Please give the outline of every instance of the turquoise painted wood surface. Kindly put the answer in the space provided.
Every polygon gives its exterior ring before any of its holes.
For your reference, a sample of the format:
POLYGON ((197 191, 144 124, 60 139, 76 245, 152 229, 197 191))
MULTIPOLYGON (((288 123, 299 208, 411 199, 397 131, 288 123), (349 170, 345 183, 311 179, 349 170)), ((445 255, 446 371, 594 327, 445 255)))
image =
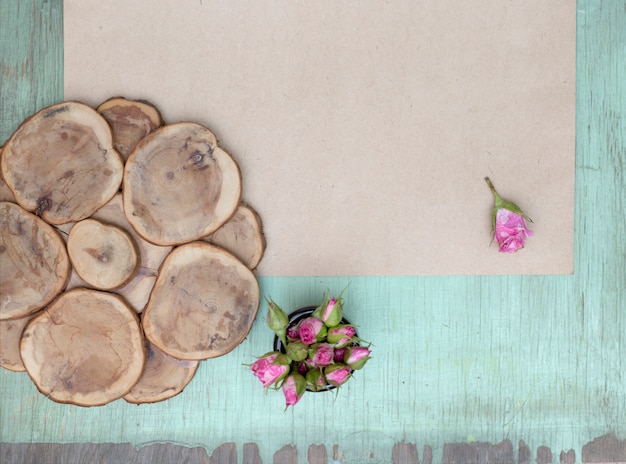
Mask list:
MULTIPOLYGON (((262 310, 248 338, 228 356, 202 363, 194 380, 181 395, 162 403, 138 406, 118 401, 103 407, 83 408, 53 403, 37 392, 27 375, 0 371, 0 440, 6 442, 130 442, 135 445, 165 441, 206 447, 210 451, 225 442, 257 442, 264 462, 270 462, 273 452, 290 443, 305 451, 310 443, 337 444, 346 463, 388 461, 393 444, 400 440, 433 447, 435 462, 439 462, 444 442, 523 440, 533 449, 545 444, 556 451, 580 448, 595 437, 611 432, 626 437, 626 169, 626 1, 578 0, 577 7, 577 114, 575 274, 554 276, 494 276, 261 278, 262 294, 293 308, 319 301, 324 290, 339 291, 348 283, 346 313, 359 327, 360 335, 374 343, 374 359, 337 394, 308 395, 297 407, 285 412, 281 393, 264 391, 243 365, 269 349, 272 338, 262 310)), ((0 5, 0 141, 5 141, 26 115, 62 99, 62 0, 1 0, 0 5)))

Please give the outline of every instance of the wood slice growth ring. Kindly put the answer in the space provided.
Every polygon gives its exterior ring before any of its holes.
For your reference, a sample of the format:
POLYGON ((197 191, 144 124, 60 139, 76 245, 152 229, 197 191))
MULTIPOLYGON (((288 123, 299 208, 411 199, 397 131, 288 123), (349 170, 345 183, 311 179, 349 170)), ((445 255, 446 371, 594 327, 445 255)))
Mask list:
POLYGON ((91 289, 74 289, 61 295, 47 309, 36 316, 28 323, 21 338, 20 349, 22 360, 27 372, 41 392, 57 402, 88 406, 102 405, 122 397, 136 384, 143 370, 146 356, 144 342, 137 315, 119 296, 91 289))
POLYGON ((10 138, 3 148, 1 166, 2 177, 15 196, 17 203, 27 210, 34 212, 50 224, 62 224, 87 218, 108 201, 118 191, 123 175, 123 162, 118 152, 113 149, 111 132, 106 120, 93 109, 79 102, 66 102, 45 108, 25 121, 10 138))
POLYGON ((193 242, 174 249, 163 263, 149 301, 142 315, 142 323, 146 337, 155 345, 166 353, 176 358, 201 360, 224 355, 239 345, 248 334, 257 313, 260 299, 258 283, 253 273, 234 256, 220 248, 204 242, 193 242))
POLYGON ((197 123, 178 123, 165 126, 146 136, 137 146, 126 162, 123 185, 125 213, 129 222, 137 232, 147 240, 158 245, 176 245, 199 239, 210 234, 227 221, 241 201, 241 175, 238 165, 228 153, 219 147, 213 133, 197 123))
POLYGON ((0 202, 0 320, 21 318, 33 313, 42 308, 61 292, 67 283, 71 268, 64 242, 55 229, 33 214, 10 202, 0 202))

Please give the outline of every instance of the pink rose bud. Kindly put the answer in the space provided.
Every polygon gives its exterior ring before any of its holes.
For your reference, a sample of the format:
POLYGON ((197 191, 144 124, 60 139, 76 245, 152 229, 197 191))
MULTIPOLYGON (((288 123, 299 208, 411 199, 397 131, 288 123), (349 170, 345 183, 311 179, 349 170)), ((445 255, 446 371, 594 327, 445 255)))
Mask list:
POLYGON ((344 358, 346 364, 350 366, 351 369, 356 370, 361 369, 370 358, 371 351, 367 348, 358 346, 348 348, 344 358))
POLYGON ((331 298, 322 312, 322 319, 327 327, 332 327, 337 325, 341 322, 342 318, 342 308, 341 299, 331 298))
POLYGON ((308 346, 318 341, 320 341, 327 335, 327 330, 324 324, 320 319, 313 317, 308 317, 300 322, 299 327, 299 333, 300 339, 304 344, 308 346))
POLYGON ((351 375, 351 370, 348 366, 341 364, 333 364, 333 365, 326 367, 324 371, 324 375, 328 383, 337 387, 341 385, 346 382, 351 375))
POLYGON ((327 343, 320 343, 312 345, 309 349, 309 356, 314 364, 318 366, 326 366, 332 363, 334 358, 334 351, 333 346, 327 343))
POLYGON ((302 341, 298 340, 296 341, 292 341, 287 344, 286 349, 286 353, 289 358, 293 361, 299 362, 305 360, 308 356, 309 351, 306 345, 302 341))
POLYGON ((275 352, 270 352, 258 359, 249 368, 262 383, 264 388, 269 386, 276 383, 287 375, 289 370, 289 359, 283 354, 275 352))
POLYGON ((287 315, 276 303, 271 300, 266 299, 267 307, 268 305, 267 321, 270 328, 274 331, 282 330, 286 329, 289 323, 289 319, 287 315))
POLYGON ((306 374, 309 370, 309 365, 306 363, 308 362, 302 361, 304 362, 300 362, 297 366, 297 372, 302 375, 306 375, 306 374))
POLYGON ((299 325, 294 325, 296 326, 289 327, 287 328, 286 333, 288 339, 293 340, 299 340, 300 337, 299 332, 299 325))
POLYGON ((268 325, 276 334, 280 339, 284 346, 286 343, 286 329, 289 323, 289 319, 287 315, 276 303, 271 300, 265 299, 268 307, 267 320, 268 325))
POLYGON ((498 243, 500 252, 512 253, 524 247, 525 242, 527 238, 533 235, 533 232, 527 228, 526 220, 533 222, 515 203, 503 200, 498 193, 488 177, 484 177, 495 199, 495 205, 492 211, 492 230, 494 237, 498 243))
POLYGON ((334 351, 334 357, 333 359, 335 363, 342 362, 343 362, 345 354, 347 350, 347 348, 335 348, 334 351))
POLYGON ((307 372, 305 377, 307 381, 307 387, 314 391, 318 391, 327 385, 320 369, 312 369, 307 372))
POLYGON ((327 333, 327 342, 332 344, 336 347, 344 347, 353 341, 352 338, 356 335, 356 331, 353 326, 348 324, 344 324, 329 329, 327 333))
POLYGON ((297 373, 291 373, 286 379, 282 386, 282 389, 284 394, 287 407, 295 405, 301 398, 305 392, 306 388, 306 379, 301 375, 297 373))

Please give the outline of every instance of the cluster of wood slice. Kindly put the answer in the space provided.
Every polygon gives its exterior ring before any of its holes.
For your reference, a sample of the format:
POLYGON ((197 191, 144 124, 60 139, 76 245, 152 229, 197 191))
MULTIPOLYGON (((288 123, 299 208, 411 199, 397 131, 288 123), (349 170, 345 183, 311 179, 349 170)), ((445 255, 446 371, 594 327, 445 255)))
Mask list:
POLYGON ((193 377, 200 361, 226 354, 239 345, 248 334, 259 308, 260 291, 253 271, 263 256, 265 245, 261 221, 253 209, 242 201, 242 178, 237 162, 220 146, 214 134, 202 125, 190 122, 164 124, 157 107, 147 102, 115 97, 94 108, 79 102, 64 102, 44 109, 25 120, 1 149, 0 210, 0 366, 13 371, 26 371, 40 392, 55 401, 85 406, 102 405, 121 398, 133 403, 158 402, 180 393, 193 377))

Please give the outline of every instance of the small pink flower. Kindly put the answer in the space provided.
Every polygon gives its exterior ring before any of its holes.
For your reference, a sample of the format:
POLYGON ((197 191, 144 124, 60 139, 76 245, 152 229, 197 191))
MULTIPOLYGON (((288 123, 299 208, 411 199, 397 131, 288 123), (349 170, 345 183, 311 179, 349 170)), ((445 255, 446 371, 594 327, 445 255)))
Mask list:
POLYGON ((348 353, 346 355, 345 363, 349 365, 352 369, 357 370, 362 368, 369 359, 371 352, 368 348, 364 347, 357 346, 348 349, 348 353))
POLYGON ((334 362, 343 362, 344 357, 346 352, 346 348, 335 348, 334 353, 334 359, 333 357, 334 362))
POLYGON ((321 320, 314 317, 308 317, 300 322, 299 327, 299 333, 300 339, 304 344, 308 346, 314 343, 326 335, 326 328, 324 324, 321 320))
POLYGON ((533 232, 527 228, 526 222, 523 216, 514 212, 508 210, 504 208, 497 209, 496 217, 495 238, 499 245, 499 251, 504 252, 511 253, 523 248, 527 238, 533 235, 533 232))
POLYGON ((296 325, 291 327, 287 328, 286 334, 288 338, 293 340, 298 339, 300 338, 299 331, 299 325, 296 325))
POLYGON ((332 313, 335 308, 337 303, 337 299, 334 297, 329 300, 327 307, 324 309, 323 314, 323 320, 326 321, 331 317, 332 313))
POLYGON ((326 368, 325 373, 326 380, 332 385, 337 386, 341 385, 347 381, 351 374, 351 370, 349 367, 340 365, 334 365, 326 368))
POLYGON ((305 391, 306 387, 306 382, 305 378, 301 374, 293 373, 288 376, 282 386, 283 393, 285 397, 286 406, 292 406, 296 404, 302 397, 305 391))
POLYGON ((498 193, 489 178, 485 176, 485 180, 489 187, 494 197, 494 207, 491 214, 492 230, 495 240, 499 243, 499 252, 513 253, 524 247, 525 242, 527 238, 533 235, 533 232, 528 229, 526 225, 526 218, 531 222, 533 221, 514 203, 510 201, 505 201, 498 193))
POLYGON ((310 350, 310 355, 312 354, 312 360, 315 365, 320 366, 326 366, 332 363, 334 358, 334 351, 333 346, 327 343, 321 343, 318 345, 314 345, 314 349, 310 350))
POLYGON ((254 374, 262 383, 263 387, 267 387, 281 379, 286 375, 289 369, 288 362, 287 360, 287 364, 274 364, 280 354, 276 353, 271 353, 260 358, 251 365, 250 369, 254 374))
POLYGON ((337 326, 328 330, 327 337, 327 341, 337 347, 343 347, 347 345, 352 341, 352 337, 356 336, 356 329, 351 325, 346 324, 337 326))

